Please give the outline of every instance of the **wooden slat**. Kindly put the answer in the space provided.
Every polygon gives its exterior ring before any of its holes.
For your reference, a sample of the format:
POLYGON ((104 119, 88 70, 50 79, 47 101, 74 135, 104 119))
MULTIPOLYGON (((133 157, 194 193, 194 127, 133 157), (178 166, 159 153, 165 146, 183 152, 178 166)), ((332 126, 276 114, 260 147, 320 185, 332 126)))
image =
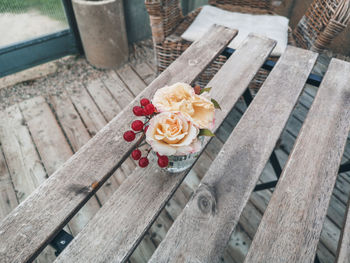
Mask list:
MULTIPOLYGON (((89 134, 70 100, 69 99, 66 94, 63 94, 59 96, 50 96, 49 100, 51 104, 54 109, 58 119, 72 147, 75 152, 88 142, 91 138, 89 134)), ((119 185, 114 176, 111 176, 103 185, 99 190, 96 195, 101 204, 104 204, 112 194, 119 186, 119 185)))
POLYGON ((19 104, 21 110, 32 136, 34 142, 38 150, 44 165, 49 176, 55 172, 72 154, 72 152, 58 124, 55 119, 55 117, 43 97, 37 97, 25 101, 19 104))
POLYGON ((0 113, 0 139, 6 160, 12 179, 19 202, 21 202, 30 195, 33 190, 46 180, 47 176, 40 159, 37 153, 26 125, 18 106, 14 105, 0 113))
POLYGON ((128 128, 133 117, 132 106, 139 104, 140 97, 151 97, 157 89, 167 84, 172 84, 179 81, 190 83, 195 80, 203 70, 225 47, 237 33, 237 31, 219 26, 214 26, 203 39, 195 42, 166 70, 126 108, 71 158, 30 196, 8 216, 0 224, 0 262, 25 261, 31 259, 42 249, 57 232, 94 193, 98 189, 92 186, 100 185, 115 171, 132 148, 134 144, 125 142, 122 137, 123 132, 128 128))
MULTIPOLYGON (((93 100, 86 90, 84 86, 79 83, 73 83, 72 85, 66 86, 66 89, 72 102, 83 120, 91 136, 93 136, 107 124, 107 122, 105 118, 98 108, 93 100)), ((105 183, 108 187, 110 180, 115 181, 120 185, 126 177, 125 173, 129 172, 128 171, 129 167, 132 167, 132 163, 127 159, 120 168, 115 171, 113 175, 105 183)), ((114 189, 109 188, 104 186, 105 190, 109 189, 111 194, 114 192, 114 189)), ((108 199, 103 197, 100 201, 103 203, 108 199)))
POLYGON ((136 96, 142 92, 146 87, 146 86, 145 82, 141 79, 129 65, 125 65, 124 67, 118 70, 117 71, 117 72, 120 77, 126 84, 131 90, 132 93, 136 96))
MULTIPOLYGON (((83 231, 66 249, 57 260, 57 262, 84 262, 88 261, 101 262, 124 262, 138 243, 142 236, 154 221, 157 215, 183 180, 188 171, 176 174, 170 176, 156 166, 155 163, 144 169, 137 169, 134 174, 128 177, 116 192, 83 231)), ((227 62, 210 82, 208 86, 212 87, 212 95, 221 105, 223 111, 217 111, 216 116, 215 131, 244 91, 253 77, 270 53, 275 44, 274 41, 254 36, 250 36, 244 43, 241 48, 233 54, 227 62)))
POLYGON ((337 256, 336 261, 338 263, 348 263, 350 258, 350 199, 349 197, 348 207, 347 205, 346 215, 343 227, 341 236, 339 240, 337 256))
POLYGON ((247 256, 246 262, 313 262, 317 246, 330 199, 335 182, 346 140, 350 127, 350 64, 339 60, 333 59, 330 64, 313 104, 304 123, 290 157, 286 165, 259 227, 247 256))
POLYGON ((59 96, 50 96, 48 100, 54 110, 58 120, 67 137, 74 152, 75 152, 89 141, 90 137, 91 138, 89 134, 81 120, 73 105, 69 99, 66 95, 67 94, 63 94, 59 96))
MULTIPOLYGON (((15 104, 0 113, 0 139, 6 160, 6 164, 9 170, 15 192, 19 203, 25 200, 40 184, 46 180, 47 175, 36 150, 18 105, 15 104)), ((37 257, 36 262, 52 262, 56 257, 52 248, 48 247, 37 257)), ((9 197, 11 208, 14 209, 14 199, 9 197)))
MULTIPOLYGON (((239 224, 241 223, 244 229, 251 229, 255 230, 249 233, 250 236, 254 237, 258 225, 253 225, 252 222, 257 221, 258 223, 261 221, 262 215, 265 211, 272 194, 271 190, 267 190, 263 191, 253 192, 248 203, 242 213, 239 224), (251 218, 256 217, 255 212, 249 209, 252 207, 247 205, 250 203, 258 209, 259 218, 256 220, 251 218)), ((334 262, 334 256, 336 253, 337 240, 339 239, 339 229, 334 225, 330 219, 326 219, 321 235, 320 241, 317 254, 321 262, 334 262), (324 243, 327 247, 322 246, 324 243)), ((259 183, 265 183, 276 179, 272 166, 268 164, 265 168, 259 179, 259 183)), ((235 108, 226 119, 234 128, 242 115, 241 111, 237 111, 237 106, 242 104, 237 103, 235 108)), ((223 145, 223 143, 215 137, 207 147, 206 150, 210 149, 212 154, 219 153, 223 145)), ((336 206, 332 200, 328 212, 328 216, 333 218, 340 217, 338 221, 343 219, 344 215, 339 215, 339 211, 346 209, 342 208, 337 211, 333 211, 336 209, 331 205, 336 206)), ((288 157, 288 155, 279 149, 274 149, 281 164, 284 165, 288 157)), ((244 262, 244 258, 248 251, 248 248, 241 258, 240 262, 244 262)), ((226 250, 232 250, 229 246, 226 250)), ((290 143, 290 147, 295 143, 290 143)), ((235 229, 236 232, 239 225, 235 229)), ((251 241, 245 243, 251 243, 251 241)))
POLYGON ((305 82, 318 56, 312 52, 292 47, 288 47, 258 93, 254 100, 237 125, 207 173, 202 180, 200 186, 187 206, 175 222, 165 238, 151 258, 150 262, 175 262, 181 259, 185 259, 189 261, 208 262, 218 262, 226 247, 230 237, 265 165, 269 158, 293 108, 301 92, 305 82))
POLYGON ((73 83, 77 86, 76 87, 72 86, 65 87, 72 101, 78 112, 82 118, 90 134, 93 136, 101 129, 107 124, 107 122, 102 114, 86 90, 82 85, 78 83, 77 84, 73 83))
POLYGON ((18 204, 17 198, 8 169, 5 162, 1 147, 0 148, 0 221, 15 208, 18 204))
MULTIPOLYGON (((23 102, 19 104, 31 134, 34 142, 49 176, 53 174, 58 168, 62 166, 65 161, 70 158, 73 153, 68 144, 51 110, 43 97, 37 97, 23 102)), ((94 215, 100 207, 95 197, 90 200, 88 204, 81 209, 70 223, 69 226, 74 235, 78 233, 94 215)), ((72 184, 71 187, 79 188, 79 185, 72 184)), ((58 180, 57 184, 61 184, 62 182, 58 180)), ((52 204, 54 207, 58 204, 54 203, 52 204)), ((70 177, 65 179, 70 181, 70 177)), ((56 185, 53 189, 57 188, 56 185)), ((46 180, 44 184, 48 181, 46 180)))
MULTIPOLYGON (((91 96, 87 94, 84 87, 77 88, 75 83, 65 87, 73 95, 75 103, 78 104, 79 111, 82 111, 81 115, 88 118, 87 122, 90 131, 96 131, 92 135, 105 126, 108 122, 104 119, 111 120, 121 109, 121 105, 127 105, 132 101, 133 97, 126 87, 123 87, 121 81, 114 71, 108 71, 112 74, 102 75, 101 81, 98 79, 86 84, 91 96), (115 102, 117 101, 112 96, 118 95, 118 99, 120 103, 115 102), (100 114, 100 110, 104 113, 105 117, 100 114), (107 91, 106 82, 109 86, 107 91), (81 104, 85 105, 83 108, 81 104), (95 101, 91 98, 93 97, 95 101), (99 108, 95 105, 97 104, 99 108)), ((76 118, 74 112, 76 112, 74 108, 67 98, 52 97, 51 100, 52 105, 55 109, 58 118, 75 152, 86 143, 89 137, 81 121, 76 118), (80 144, 75 146, 76 136, 80 140, 80 144)), ((102 186, 97 192, 96 195, 102 206, 131 172, 129 171, 135 169, 135 165, 129 157, 113 174, 102 186)), ((140 246, 140 251, 151 253, 155 250, 153 243, 147 238, 140 246)), ((136 253, 131 259, 131 261, 142 262, 142 256, 151 256, 146 253, 136 253)))
POLYGON ((143 80, 148 86, 151 82, 152 82, 156 75, 156 74, 150 66, 145 62, 140 62, 142 63, 138 63, 134 66, 133 67, 138 74, 143 80))
POLYGON ((121 109, 125 107, 132 101, 134 97, 128 88, 122 81, 116 73, 115 71, 111 70, 106 72, 106 74, 102 79, 103 82, 114 98, 117 102, 121 109))
POLYGON ((86 87, 89 92, 97 105, 105 117, 107 121, 111 120, 122 110, 106 88, 103 83, 100 79, 95 79, 97 80, 90 81, 87 85, 86 87))

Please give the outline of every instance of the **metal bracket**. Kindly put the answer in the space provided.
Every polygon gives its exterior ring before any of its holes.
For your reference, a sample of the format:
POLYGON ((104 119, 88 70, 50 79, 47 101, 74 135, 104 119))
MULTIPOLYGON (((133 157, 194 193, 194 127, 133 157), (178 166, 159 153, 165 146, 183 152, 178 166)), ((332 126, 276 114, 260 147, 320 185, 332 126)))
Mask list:
POLYGON ((73 239, 73 236, 63 230, 61 230, 56 236, 49 244, 50 245, 56 250, 55 255, 58 256, 68 245, 73 239))
MULTIPOLYGON (((308 77, 306 83, 314 86, 319 87, 321 82, 322 82, 323 77, 319 75, 313 74, 311 73, 308 77)), ((262 67, 262 68, 266 70, 271 71, 276 64, 276 62, 271 60, 266 60, 262 67)), ((230 48, 226 48, 222 53, 222 55, 226 56, 227 58, 231 56, 235 51, 235 49, 230 48)))
POLYGON ((350 161, 349 161, 341 165, 340 166, 338 172, 339 173, 337 174, 346 172, 350 171, 350 161))

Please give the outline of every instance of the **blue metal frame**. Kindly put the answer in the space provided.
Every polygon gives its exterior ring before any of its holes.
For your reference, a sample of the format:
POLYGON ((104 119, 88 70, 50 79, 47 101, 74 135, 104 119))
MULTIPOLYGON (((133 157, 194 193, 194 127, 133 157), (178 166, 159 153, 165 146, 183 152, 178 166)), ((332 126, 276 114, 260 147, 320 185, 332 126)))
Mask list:
POLYGON ((82 53, 83 51, 80 38, 75 19, 72 6, 71 0, 62 0, 63 5, 65 10, 69 26, 69 29, 30 40, 26 41, 6 47, 0 49, 0 77, 8 75, 22 70, 31 67, 68 55, 73 54, 82 53))
MULTIPOLYGON (((308 78, 306 82, 306 83, 314 86, 319 87, 321 82, 322 82, 323 77, 319 75, 313 74, 311 73, 308 78)), ((270 71, 271 71, 276 64, 277 63, 271 60, 266 60, 262 67, 262 68, 267 70, 270 71)), ((235 49, 230 48, 226 48, 223 52, 222 55, 229 57, 235 52, 235 49)))

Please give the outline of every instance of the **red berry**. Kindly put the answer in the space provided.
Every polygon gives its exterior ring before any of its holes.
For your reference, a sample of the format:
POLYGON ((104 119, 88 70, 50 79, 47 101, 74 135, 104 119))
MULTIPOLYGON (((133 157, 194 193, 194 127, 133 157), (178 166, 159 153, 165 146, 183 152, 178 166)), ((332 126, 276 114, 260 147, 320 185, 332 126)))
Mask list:
POLYGON ((128 142, 130 142, 134 140, 135 138, 135 133, 133 131, 129 130, 130 131, 126 131, 123 136, 124 140, 128 142))
POLYGON ((143 128, 143 122, 139 120, 136 120, 132 122, 131 128, 135 131, 141 131, 143 128))
POLYGON ((135 151, 134 149, 131 155, 134 160, 139 160, 141 157, 141 151, 139 149, 135 149, 135 151))
POLYGON ((144 114, 144 109, 139 106, 135 106, 134 108, 133 106, 133 113, 137 116, 143 116, 144 114))
POLYGON ((162 156, 163 155, 160 155, 157 151, 156 154, 158 158, 162 156))
POLYGON ((167 156, 160 156, 158 160, 158 165, 162 168, 164 168, 168 166, 169 162, 169 160, 167 156))
POLYGON ((198 85, 197 84, 194 88, 195 94, 199 95, 201 90, 200 86, 198 85))
POLYGON ((143 168, 145 168, 147 165, 148 167, 149 161, 147 157, 143 157, 141 158, 140 158, 139 162, 139 166, 143 168))
POLYGON ((144 127, 144 132, 146 133, 149 127, 148 125, 144 127))
POLYGON ((145 115, 150 115, 154 113, 155 112, 155 108, 153 104, 149 104, 147 105, 146 105, 144 109, 145 115))
POLYGON ((144 98, 140 100, 140 102, 141 106, 145 107, 146 105, 150 104, 150 101, 146 98, 144 98))

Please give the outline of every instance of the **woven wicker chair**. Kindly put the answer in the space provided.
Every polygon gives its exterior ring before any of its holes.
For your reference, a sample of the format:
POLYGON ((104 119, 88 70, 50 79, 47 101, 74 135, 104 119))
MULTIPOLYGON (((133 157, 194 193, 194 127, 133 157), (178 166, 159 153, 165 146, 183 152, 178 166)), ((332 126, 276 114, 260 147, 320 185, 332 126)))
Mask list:
MULTIPOLYGON (((349 0, 315 0, 311 5, 294 30, 289 29, 288 40, 288 44, 320 52, 328 47, 333 39, 346 27, 350 17, 350 5, 349 0)), ((187 29, 198 14, 201 8, 195 10, 184 17, 182 13, 179 0, 145 0, 145 4, 149 14, 153 38, 157 59, 158 71, 161 72, 169 66, 191 43, 181 38, 182 33, 187 29)), ((210 0, 209 4, 213 5, 222 9, 238 12, 256 14, 273 14, 273 8, 271 4, 272 0, 210 0)), ((226 60, 226 56, 219 56, 198 78, 197 84, 204 85, 208 82, 223 64, 226 60)), ((259 88, 267 76, 268 72, 261 69, 255 77, 250 86, 251 88, 255 89, 259 88)), ((277 60, 279 57, 269 57, 273 60, 277 60)))

